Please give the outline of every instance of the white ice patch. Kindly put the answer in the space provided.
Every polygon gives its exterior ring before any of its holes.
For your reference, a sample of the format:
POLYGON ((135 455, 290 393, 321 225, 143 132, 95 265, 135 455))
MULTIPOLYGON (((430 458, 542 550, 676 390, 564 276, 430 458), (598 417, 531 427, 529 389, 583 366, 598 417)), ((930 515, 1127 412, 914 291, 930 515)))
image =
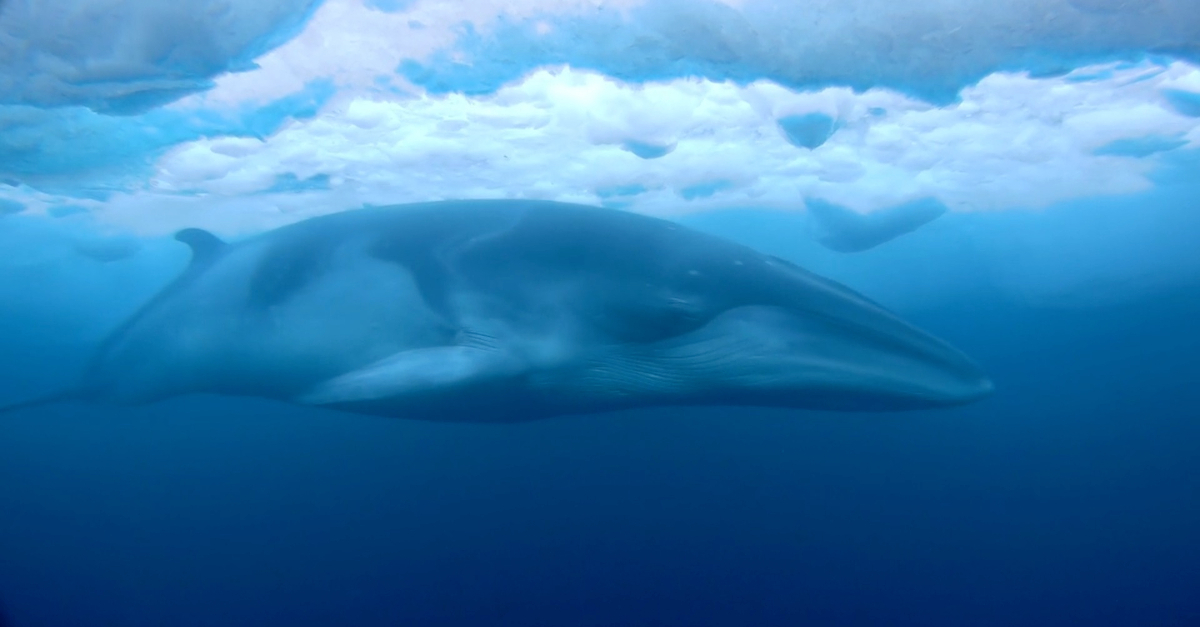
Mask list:
POLYGON ((799 93, 762 80, 746 86, 692 79, 633 85, 590 72, 562 68, 540 70, 488 97, 342 95, 314 119, 293 122, 266 140, 220 137, 184 144, 162 158, 148 190, 111 200, 114 220, 155 223, 151 231, 187 224, 164 211, 163 194, 176 195, 170 205, 240 206, 235 231, 360 205, 468 197, 530 197, 615 205, 661 216, 729 206, 800 208, 804 196, 819 197, 863 212, 930 195, 956 211, 1043 207, 1068 198, 1135 192, 1147 188, 1156 161, 1096 151, 1116 140, 1178 136, 1197 149, 1199 119, 1180 114, 1161 96, 1163 87, 1187 86, 1200 79, 1198 68, 1178 61, 1168 66, 1086 68, 1063 77, 1038 79, 1022 74, 996 74, 963 91, 960 103, 940 108, 884 89, 857 93, 841 88, 799 93), (834 133, 812 150, 790 143, 779 119, 816 112, 836 119, 834 133), (292 194, 265 193, 282 177, 298 181, 328 178, 328 189, 292 194), (628 149, 630 143, 672 147, 662 156, 644 159, 628 149))

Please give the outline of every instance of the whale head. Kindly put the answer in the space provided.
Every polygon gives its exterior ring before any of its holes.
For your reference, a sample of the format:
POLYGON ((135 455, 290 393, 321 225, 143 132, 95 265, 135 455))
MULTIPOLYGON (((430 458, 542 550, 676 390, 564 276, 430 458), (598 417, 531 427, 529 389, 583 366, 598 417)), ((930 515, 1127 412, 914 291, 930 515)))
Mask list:
POLYGON ((645 299, 641 308, 622 307, 623 312, 607 320, 624 320, 625 326, 611 336, 617 348, 580 368, 570 369, 554 383, 577 394, 637 398, 642 403, 752 405, 840 411, 891 411, 955 406, 975 402, 992 394, 993 384, 982 368, 963 352, 843 286, 773 257, 750 257, 735 267, 691 271, 686 281, 676 282, 653 299, 645 299))

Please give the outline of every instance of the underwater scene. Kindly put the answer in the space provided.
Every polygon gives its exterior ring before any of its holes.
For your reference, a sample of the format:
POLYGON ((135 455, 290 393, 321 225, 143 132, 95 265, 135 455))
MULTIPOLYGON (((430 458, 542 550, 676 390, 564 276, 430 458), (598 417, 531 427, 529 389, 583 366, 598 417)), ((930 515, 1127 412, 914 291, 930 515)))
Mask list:
POLYGON ((1200 626, 1200 3, 1190 0, 280 0, 0 0, 0 627, 403 626, 1200 626))

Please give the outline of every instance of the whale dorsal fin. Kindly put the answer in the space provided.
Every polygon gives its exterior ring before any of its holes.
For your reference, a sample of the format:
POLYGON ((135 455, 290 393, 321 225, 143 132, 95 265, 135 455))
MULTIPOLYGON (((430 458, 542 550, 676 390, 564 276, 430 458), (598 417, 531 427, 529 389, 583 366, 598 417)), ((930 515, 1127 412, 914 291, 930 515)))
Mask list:
POLYGON ((199 228, 189 228, 178 231, 175 235, 175 239, 186 244, 192 249, 192 264, 204 262, 212 259, 227 246, 225 242, 210 232, 199 228))

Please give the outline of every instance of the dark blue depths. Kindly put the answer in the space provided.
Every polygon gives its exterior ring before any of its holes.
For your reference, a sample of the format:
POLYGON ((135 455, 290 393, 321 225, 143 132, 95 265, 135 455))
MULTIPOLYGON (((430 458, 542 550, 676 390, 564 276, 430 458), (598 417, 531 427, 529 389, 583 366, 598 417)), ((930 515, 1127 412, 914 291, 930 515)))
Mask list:
MULTIPOLYGON (((648 411, 503 426, 449 425, 357 417, 257 402, 200 397, 120 412, 69 404, 7 417, 0 429, 0 587, 12 625, 70 626, 331 625, 1198 625, 1200 618, 1200 375, 1200 284, 1092 307, 1034 308, 994 290, 901 314, 955 343, 989 368, 998 394, 983 403, 949 411, 883 415, 822 414, 736 409, 648 411)), ((47 351, 45 338, 4 337, 10 399, 78 356, 47 351)))

